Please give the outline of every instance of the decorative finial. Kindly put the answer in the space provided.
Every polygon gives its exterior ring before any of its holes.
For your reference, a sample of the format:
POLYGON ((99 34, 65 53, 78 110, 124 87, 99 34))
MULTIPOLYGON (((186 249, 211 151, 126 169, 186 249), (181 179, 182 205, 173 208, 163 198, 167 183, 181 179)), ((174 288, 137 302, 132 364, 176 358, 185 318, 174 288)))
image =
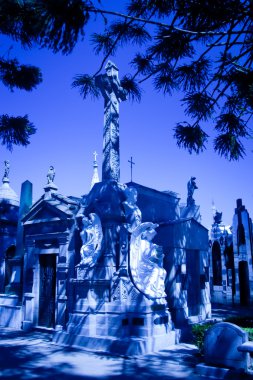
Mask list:
POLYGON ((47 174, 47 183, 49 184, 54 182, 55 175, 55 171, 54 166, 50 166, 47 174))
POLYGON ((115 63, 114 63, 110 60, 108 60, 107 65, 106 63, 105 69, 108 75, 108 71, 112 69, 117 70, 115 71, 119 71, 119 70, 115 63))
POLYGON ((5 167, 4 171, 3 180, 2 178, 3 183, 9 182, 9 176, 10 166, 10 162, 7 160, 5 160, 4 163, 5 167))
POLYGON ((94 163, 97 162, 97 157, 98 155, 96 151, 95 150, 93 154, 94 156, 94 163))
POLYGON ((92 178, 91 185, 90 189, 92 189, 96 182, 97 183, 101 181, 99 181, 98 168, 97 157, 98 155, 96 151, 94 151, 93 156, 94 154, 93 169, 93 174, 92 178))

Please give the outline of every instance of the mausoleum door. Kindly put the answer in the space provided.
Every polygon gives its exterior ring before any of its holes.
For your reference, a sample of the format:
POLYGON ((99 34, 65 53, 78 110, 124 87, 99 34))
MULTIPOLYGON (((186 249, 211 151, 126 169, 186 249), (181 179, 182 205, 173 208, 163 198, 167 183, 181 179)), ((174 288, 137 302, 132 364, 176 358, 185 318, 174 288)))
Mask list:
POLYGON ((54 327, 55 323, 55 305, 56 283, 56 255, 52 254, 39 254, 40 272, 39 299, 39 312, 38 325, 50 328, 54 327))
POLYGON ((246 261, 240 261, 239 264, 239 275, 240 295, 240 304, 243 306, 249 306, 250 304, 250 290, 249 277, 249 273, 248 262, 246 261))
POLYGON ((213 276, 213 285, 216 286, 222 286, 222 268, 221 255, 221 251, 220 244, 216 241, 214 241, 212 248, 212 258, 213 276))
POLYGON ((187 284, 187 298, 188 310, 189 316, 194 316, 199 314, 200 298, 200 274, 199 265, 200 267, 199 258, 199 251, 195 250, 186 250, 186 262, 187 284))

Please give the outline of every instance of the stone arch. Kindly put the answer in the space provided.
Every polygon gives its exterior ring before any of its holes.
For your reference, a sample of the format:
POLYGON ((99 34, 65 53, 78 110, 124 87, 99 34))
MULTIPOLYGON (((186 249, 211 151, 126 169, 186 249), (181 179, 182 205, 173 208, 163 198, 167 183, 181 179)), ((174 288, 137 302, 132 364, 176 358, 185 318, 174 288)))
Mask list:
POLYGON ((11 245, 6 249, 5 253, 5 257, 6 259, 10 259, 14 258, 16 251, 16 246, 17 245, 13 244, 11 245))
POLYGON ((212 258, 213 278, 213 285, 220 286, 222 286, 222 269, 221 254, 221 250, 220 245, 218 241, 214 241, 213 245, 212 246, 212 258))

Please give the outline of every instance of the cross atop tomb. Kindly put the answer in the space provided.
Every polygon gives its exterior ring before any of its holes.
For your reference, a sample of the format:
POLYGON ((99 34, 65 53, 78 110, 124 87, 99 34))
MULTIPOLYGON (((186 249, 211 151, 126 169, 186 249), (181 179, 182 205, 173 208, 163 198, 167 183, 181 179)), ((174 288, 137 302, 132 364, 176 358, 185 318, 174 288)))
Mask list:
POLYGON ((118 75, 118 68, 112 61, 108 61, 105 67, 106 73, 97 76, 95 80, 96 86, 100 89, 101 93, 104 98, 104 119, 103 142, 103 152, 102 175, 102 180, 114 180, 118 182, 120 179, 120 169, 119 146, 119 103, 127 99, 126 92, 122 87, 118 75))
POLYGON ((90 189, 92 189, 95 184, 96 183, 100 182, 99 179, 98 168, 97 157, 98 155, 96 151, 92 154, 94 155, 93 168, 93 175, 92 177, 90 189))
POLYGON ((131 159, 127 161, 130 163, 131 173, 131 183, 132 181, 132 175, 133 165, 135 165, 135 162, 133 162, 132 157, 131 155, 131 159))

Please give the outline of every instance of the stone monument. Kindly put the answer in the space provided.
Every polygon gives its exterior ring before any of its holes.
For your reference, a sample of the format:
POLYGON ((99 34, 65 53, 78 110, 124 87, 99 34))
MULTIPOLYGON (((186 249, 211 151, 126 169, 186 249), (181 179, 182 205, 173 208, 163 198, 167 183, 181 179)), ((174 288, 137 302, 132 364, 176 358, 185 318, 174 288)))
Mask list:
POLYGON ((105 67, 106 74, 98 75, 96 78, 96 84, 104 98, 104 119, 103 142, 103 152, 102 175, 102 180, 111 180, 120 181, 120 168, 119 145, 119 102, 127 100, 126 91, 121 86, 118 75, 118 69, 115 64, 110 61, 108 61, 105 67))
POLYGON ((152 242, 159 224, 148 222, 142 222, 141 212, 137 205, 137 189, 119 183, 119 102, 126 99, 126 94, 119 81, 117 68, 110 60, 106 66, 106 74, 98 77, 96 82, 105 99, 104 137, 103 154, 102 182, 95 183, 82 206, 83 213, 80 234, 82 242, 80 253, 80 261, 76 268, 76 276, 71 279, 72 308, 66 330, 56 332, 53 339, 55 343, 66 345, 83 346, 89 349, 106 351, 112 353, 134 355, 155 351, 175 343, 175 335, 167 305, 164 282, 166 274, 162 264, 163 258, 162 248, 152 242))

